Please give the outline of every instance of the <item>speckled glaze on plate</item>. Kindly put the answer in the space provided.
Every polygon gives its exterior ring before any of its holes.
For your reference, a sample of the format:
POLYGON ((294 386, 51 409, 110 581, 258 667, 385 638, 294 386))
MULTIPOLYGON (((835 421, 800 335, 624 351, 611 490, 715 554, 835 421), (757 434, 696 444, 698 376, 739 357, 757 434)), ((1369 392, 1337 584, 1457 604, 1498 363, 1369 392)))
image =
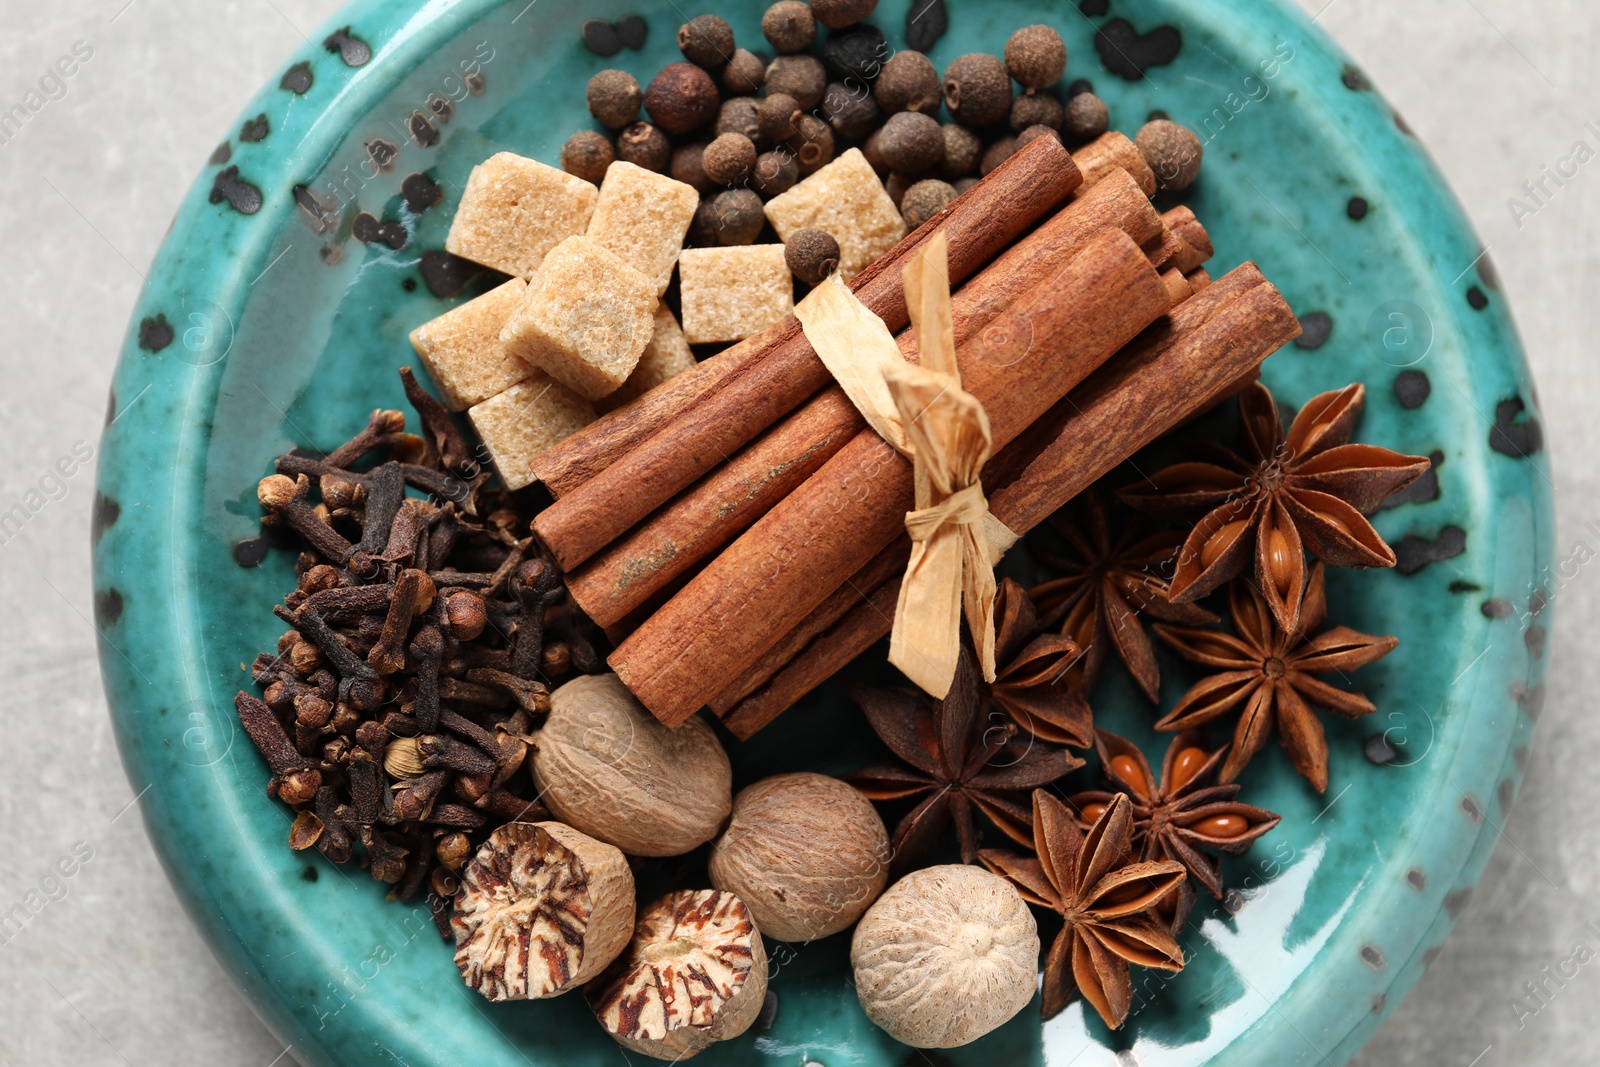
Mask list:
MULTIPOLYGON (((281 631, 268 606, 292 584, 292 555, 277 550, 251 570, 234 563, 234 546, 258 531, 253 484, 289 446, 329 447, 357 430, 372 407, 404 407, 394 367, 412 359, 405 332, 484 287, 449 270, 436 256, 467 169, 498 148, 553 161, 565 136, 586 123, 583 81, 607 65, 646 77, 673 58, 678 8, 652 0, 556 4, 357 0, 283 65, 204 166, 148 276, 115 375, 95 502, 95 601, 104 676, 124 760, 156 847, 194 920, 266 1022, 305 1064, 614 1064, 619 1054, 576 995, 534 1004, 489 1005, 464 989, 421 904, 386 904, 376 882, 286 847, 287 812, 264 797, 265 766, 233 719, 231 695, 248 681, 243 667, 281 631), (582 20, 637 12, 650 28, 644 46, 603 60, 579 44, 582 20)), ((1217 240, 1216 272, 1254 257, 1306 321, 1306 337, 1268 362, 1265 378, 1288 405, 1359 378, 1369 389, 1361 439, 1435 458, 1435 471, 1374 519, 1402 560, 1394 572, 1330 576, 1334 620, 1403 640, 1398 652, 1350 680, 1380 706, 1363 722, 1330 722, 1331 786, 1319 797, 1271 750, 1245 776, 1246 799, 1281 812, 1284 823, 1228 868, 1232 908, 1202 899, 1184 939, 1190 967, 1171 981, 1139 974, 1135 1015, 1114 1035, 1076 1005, 1040 1028, 1036 1005, 984 1040, 925 1062, 1023 1065, 1117 1063, 1287 1066, 1344 1063, 1416 981, 1465 904, 1511 804, 1541 698, 1552 504, 1532 384, 1488 260, 1422 149, 1357 68, 1291 6, 1277 0, 1040 2, 949 0, 952 29, 932 53, 939 66, 967 50, 998 51, 1012 28, 1042 20, 1062 30, 1071 54, 1067 79, 1090 78, 1130 134, 1158 106, 1207 139, 1204 177, 1189 199, 1217 240)), ((923 1061, 866 1022, 848 980, 846 934, 806 947, 771 945, 777 1010, 771 1025, 701 1055, 704 1064, 887 1065, 923 1061)), ((740 783, 782 769, 846 770, 872 759, 874 742, 833 686, 733 753, 740 783)), ((1099 721, 1160 753, 1150 713, 1115 669, 1095 697, 1099 721)), ((746 44, 758 40, 759 1, 720 6, 746 44)), ((909 0, 885 0, 874 20, 900 43, 909 0)), ((1167 658, 1165 707, 1194 676, 1167 658)))

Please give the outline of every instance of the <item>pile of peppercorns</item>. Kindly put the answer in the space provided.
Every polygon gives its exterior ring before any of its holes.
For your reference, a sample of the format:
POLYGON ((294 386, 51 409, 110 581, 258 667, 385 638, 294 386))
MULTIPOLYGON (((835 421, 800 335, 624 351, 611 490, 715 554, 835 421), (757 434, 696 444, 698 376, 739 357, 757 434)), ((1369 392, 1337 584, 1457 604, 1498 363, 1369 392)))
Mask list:
MULTIPOLYGON (((612 161, 623 160, 689 184, 703 196, 687 240, 699 246, 753 244, 766 226, 762 206, 853 144, 861 148, 911 229, 917 227, 1029 141, 1048 134, 1074 148, 1108 131, 1110 110, 1086 80, 1072 82, 1064 102, 1054 92, 1066 69, 1067 51, 1059 32, 1045 25, 1026 26, 1010 36, 1002 58, 980 53, 961 55, 941 74, 921 51, 891 49, 880 29, 861 21, 873 13, 877 0, 779 0, 762 15, 762 33, 777 55, 772 61, 737 45, 731 25, 718 15, 701 14, 679 28, 676 39, 686 61, 668 64, 645 87, 621 69, 602 70, 587 84, 588 107, 608 133, 589 129, 573 135, 562 150, 561 166, 574 175, 599 184, 612 161), (818 22, 828 31, 817 56, 818 22), (937 120, 942 104, 953 121, 937 120)), ((1183 189, 1197 173, 1202 145, 1191 131, 1160 118, 1146 125, 1136 140, 1165 189, 1183 189)), ((827 262, 824 254, 790 264, 805 281, 827 262)))

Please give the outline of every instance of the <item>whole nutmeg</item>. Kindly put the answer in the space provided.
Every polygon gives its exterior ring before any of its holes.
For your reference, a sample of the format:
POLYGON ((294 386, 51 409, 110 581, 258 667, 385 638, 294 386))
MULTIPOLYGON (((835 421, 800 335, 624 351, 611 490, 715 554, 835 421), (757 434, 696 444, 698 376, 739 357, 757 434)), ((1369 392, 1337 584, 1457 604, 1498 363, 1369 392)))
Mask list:
POLYGON ((768 95, 782 93, 793 98, 801 109, 808 111, 820 102, 827 85, 826 72, 822 62, 813 56, 798 53, 797 55, 780 55, 769 64, 766 71, 765 88, 768 95))
POLYGON ((723 89, 733 96, 750 96, 758 92, 764 83, 766 64, 760 57, 746 49, 736 49, 722 72, 721 78, 723 89))
POLYGON ((1072 96, 1065 107, 1063 130, 1074 139, 1081 141, 1091 140, 1106 132, 1109 127, 1109 108, 1104 100, 1091 92, 1084 92, 1072 96))
POLYGON ((800 176, 798 163, 793 152, 786 147, 781 146, 757 157, 751 176, 752 183, 756 191, 766 200, 784 193, 797 183, 800 176))
POLYGON ((874 97, 880 109, 886 114, 891 115, 903 111, 916 111, 935 116, 943 101, 943 87, 938 71, 925 54, 911 50, 904 50, 896 53, 887 60, 873 87, 874 97))
POLYGON ((758 144, 764 144, 758 120, 760 101, 754 97, 735 97, 724 101, 720 106, 712 131, 714 137, 730 133, 739 134, 758 144))
POLYGON ((742 790, 735 799, 730 824, 713 848, 708 867, 713 886, 737 895, 749 908, 759 929, 767 936, 790 942, 807 942, 834 934, 854 923, 884 889, 891 854, 887 832, 873 805, 857 790, 838 779, 815 773, 793 773, 766 778, 742 790))
POLYGON ((653 78, 645 92, 644 106, 652 121, 668 134, 681 135, 691 133, 712 121, 716 114, 720 98, 716 84, 704 69, 692 63, 676 62, 667 65, 653 78))
POLYGON ((781 143, 793 137, 796 131, 795 124, 803 113, 797 101, 785 93, 770 93, 759 102, 757 114, 758 127, 761 134, 773 143, 781 143))
POLYGON ((1007 118, 1011 104, 1011 80, 1004 64, 992 55, 972 53, 958 57, 946 68, 943 81, 945 101, 954 120, 970 127, 983 127, 997 124, 1007 118))
POLYGON ((944 143, 943 160, 940 165, 941 176, 952 181, 973 175, 977 171, 983 150, 982 139, 975 133, 962 125, 952 123, 941 126, 944 143))
POLYGON ((914 184, 907 189, 900 206, 908 230, 916 229, 943 210, 959 195, 954 187, 948 183, 937 179, 925 179, 914 184))
POLYGON ((704 150, 707 146, 706 142, 695 142, 675 148, 669 166, 669 174, 674 179, 689 185, 702 193, 708 192, 716 188, 716 184, 709 179, 704 172, 702 159, 704 150))
POLYGON ((1059 33, 1051 27, 1037 24, 1024 27, 1014 32, 1008 40, 1004 50, 1005 64, 1011 76, 1027 88, 1040 89, 1054 85, 1061 77, 1068 61, 1065 45, 1059 33))
POLYGON ((620 70, 603 70, 594 75, 589 81, 586 92, 588 106, 592 115, 605 126, 619 130, 635 121, 643 101, 643 91, 638 82, 631 74, 620 70))
POLYGON ((615 148, 616 158, 654 172, 663 172, 670 163, 672 149, 671 142, 661 130, 647 122, 637 122, 624 129, 618 136, 615 148))
POLYGON ((1023 130, 1015 139, 1015 149, 1019 150, 1041 136, 1051 137, 1060 142, 1060 134, 1056 129, 1043 125, 1033 125, 1023 130))
POLYGON ((824 117, 839 135, 853 140, 864 138, 880 124, 882 117, 871 94, 862 87, 847 85, 841 82, 832 82, 826 87, 821 106, 824 117))
POLYGON ((570 137, 561 150, 560 159, 562 169, 568 173, 597 185, 603 180, 607 169, 615 159, 615 153, 611 140, 596 131, 578 131, 570 137))
POLYGON ((870 16, 876 7, 877 0, 811 0, 811 8, 817 21, 832 29, 838 29, 850 26, 870 16))
POLYGON ((783 54, 801 52, 813 43, 816 33, 816 19, 810 5, 800 0, 781 0, 769 7, 762 16, 762 32, 774 49, 783 54))
POLYGON ((834 156, 835 144, 832 129, 825 121, 813 115, 805 114, 796 122, 796 134, 787 144, 795 152, 801 175, 809 175, 832 160, 834 156))
POLYGON ((643 708, 615 674, 580 676, 552 692, 550 715, 536 737, 532 769, 543 803, 555 816, 580 831, 638 856, 678 856, 713 838, 731 810, 731 768, 727 757, 711 728, 698 717, 670 729, 643 708))
POLYGON ((882 128, 878 149, 884 162, 893 170, 909 173, 931 170, 942 162, 944 154, 944 136, 939 123, 928 115, 913 111, 905 111, 892 115, 882 128))
POLYGON ((1009 119, 1011 130, 1019 133, 1031 126, 1040 125, 1059 131, 1064 121, 1064 107, 1057 99, 1046 93, 1031 91, 1015 98, 1012 103, 1009 119))
POLYGON ((1008 159, 1017 149, 1016 139, 1008 136, 999 138, 990 144, 984 152, 980 160, 979 173, 985 176, 1008 159))
POLYGON ((679 28, 676 39, 680 50, 688 61, 707 69, 719 69, 732 58, 736 46, 732 28, 726 20, 714 14, 701 14, 679 28))
POLYGON ((1203 145, 1194 133, 1177 123, 1164 119, 1158 119, 1147 123, 1136 135, 1135 144, 1155 174, 1159 188, 1166 190, 1182 190, 1191 185, 1199 175, 1203 152, 1203 145))
POLYGON ((817 228, 804 228, 792 233, 785 247, 785 260, 792 274, 808 285, 816 285, 838 269, 840 251, 837 241, 829 234, 817 228))
POLYGON ((626 858, 618 849, 556 822, 512 822, 495 829, 463 870, 451 920, 457 966, 466 984, 492 1002, 555 997, 592 979, 616 959, 629 944, 635 921, 634 880, 626 858))
POLYGON ((702 157, 702 166, 708 178, 719 185, 736 185, 748 177, 756 162, 757 153, 754 145, 747 136, 737 133, 725 133, 720 135, 707 146, 702 157))
POLYGON ((1035 990, 1040 944, 1035 920, 1019 893, 1004 879, 971 865, 942 865, 911 872, 891 886, 863 916, 852 937, 851 960, 858 999, 869 1018, 897 1041, 919 1048, 949 1048, 968 1044, 1011 1019, 1031 1001, 1035 990))
POLYGON ((755 1022, 764 1003, 768 979, 768 963, 761 935, 744 903, 736 895, 707 889, 685 889, 656 900, 639 912, 636 929, 626 951, 607 971, 585 988, 585 996, 601 1025, 625 1048, 651 1057, 679 1062, 719 1042, 739 1036, 755 1022))

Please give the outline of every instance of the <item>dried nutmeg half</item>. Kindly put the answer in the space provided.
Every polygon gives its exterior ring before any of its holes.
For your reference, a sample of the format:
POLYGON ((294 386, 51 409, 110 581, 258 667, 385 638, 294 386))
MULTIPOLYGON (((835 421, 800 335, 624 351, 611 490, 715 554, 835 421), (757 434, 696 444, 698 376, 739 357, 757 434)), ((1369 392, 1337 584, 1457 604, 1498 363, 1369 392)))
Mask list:
POLYGON ((638 702, 615 674, 580 676, 551 693, 549 718, 535 737, 532 770, 543 802, 561 821, 636 856, 673 856, 685 853, 714 837, 732 810, 731 765, 711 727, 696 717, 673 729, 661 723, 638 702))
POLYGON ((556 822, 529 823, 513 822, 496 829, 461 872, 461 887, 455 897, 451 926, 456 946, 455 961, 466 984, 491 1001, 549 998, 585 983, 614 961, 627 945, 635 922, 634 879, 624 855, 617 849, 556 822))
POLYGON ((1004 879, 971 865, 942 865, 914 871, 892 885, 865 914, 852 937, 851 958, 858 997, 868 1017, 897 1041, 919 1048, 947 1048, 965 1045, 996 1029, 1023 1009, 1034 997, 1040 943, 1035 920, 1019 893, 1004 879))
POLYGON ((635 934, 625 954, 584 992, 601 1025, 625 1048, 649 1056, 676 1061, 688 1058, 715 1043, 741 1035, 759 1016, 767 990, 767 960, 761 937, 744 903, 734 894, 709 890, 680 890, 654 902, 641 911, 635 934))
POLYGON ((742 790, 735 799, 731 822, 714 847, 708 864, 711 881, 719 889, 735 893, 747 904, 764 934, 788 942, 808 942, 840 932, 856 920, 884 889, 891 856, 889 836, 874 806, 862 793, 841 780, 817 773, 803 772, 768 777, 742 790))

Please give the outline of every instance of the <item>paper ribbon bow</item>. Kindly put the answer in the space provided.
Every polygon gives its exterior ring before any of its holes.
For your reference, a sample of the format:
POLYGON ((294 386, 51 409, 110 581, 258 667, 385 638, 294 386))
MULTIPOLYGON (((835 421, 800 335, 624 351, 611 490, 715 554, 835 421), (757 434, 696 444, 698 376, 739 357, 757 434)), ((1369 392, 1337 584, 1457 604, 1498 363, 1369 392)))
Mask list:
POLYGON ((985 679, 995 677, 994 594, 993 565, 1018 537, 989 513, 979 477, 993 447, 989 423, 981 402, 961 388, 953 338, 946 241, 940 232, 912 257, 903 273, 908 310, 918 341, 920 364, 906 363, 883 321, 861 304, 836 274, 817 286, 794 311, 815 351, 868 423, 895 449, 913 460, 916 508, 905 517, 913 548, 898 598, 889 660, 926 692, 941 699, 947 694, 957 666, 963 606, 985 679))

